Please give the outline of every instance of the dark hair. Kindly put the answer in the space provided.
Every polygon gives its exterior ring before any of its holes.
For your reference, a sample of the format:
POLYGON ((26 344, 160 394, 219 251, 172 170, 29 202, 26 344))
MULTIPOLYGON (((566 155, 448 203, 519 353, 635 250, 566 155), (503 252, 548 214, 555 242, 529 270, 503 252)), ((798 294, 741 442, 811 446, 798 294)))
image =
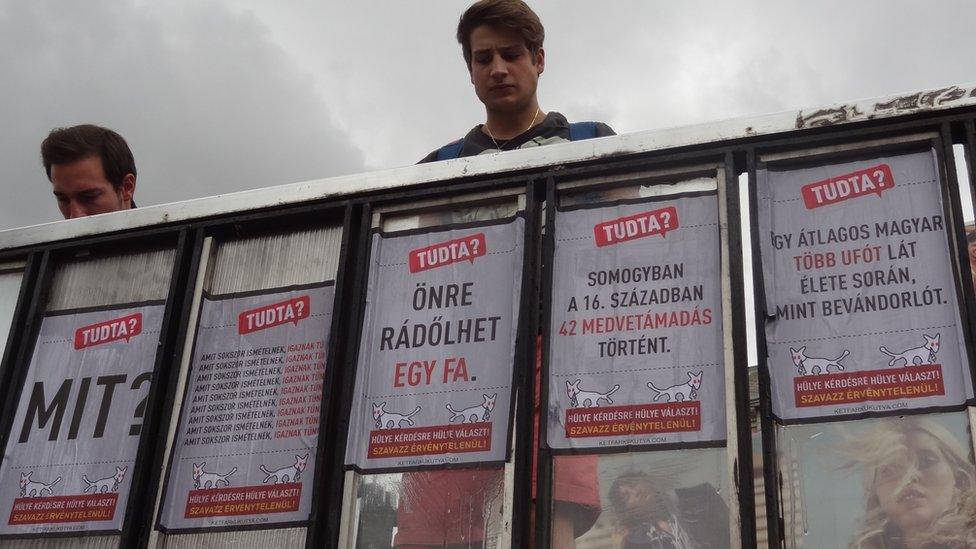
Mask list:
POLYGON ((132 153, 124 139, 117 133, 107 128, 89 124, 84 124, 66 128, 54 128, 41 145, 42 162, 49 180, 51 179, 51 168, 53 164, 66 164, 94 156, 99 157, 107 180, 116 188, 121 187, 125 176, 130 173, 136 175, 136 169, 132 153))
POLYGON ((539 18, 523 0, 480 0, 468 8, 460 18, 457 30, 457 40, 461 44, 464 60, 470 69, 472 55, 470 40, 471 33, 475 28, 486 25, 516 31, 523 39, 526 46, 533 55, 542 47, 545 35, 544 28, 539 18))
POLYGON ((618 476, 614 481, 609 491, 608 498, 617 517, 624 525, 631 526, 639 525, 658 520, 668 520, 671 515, 671 512, 664 496, 656 486, 653 479, 645 473, 637 471, 628 471, 618 476), (647 491, 647 500, 637 507, 631 507, 621 492, 625 486, 630 487, 643 486, 647 491))

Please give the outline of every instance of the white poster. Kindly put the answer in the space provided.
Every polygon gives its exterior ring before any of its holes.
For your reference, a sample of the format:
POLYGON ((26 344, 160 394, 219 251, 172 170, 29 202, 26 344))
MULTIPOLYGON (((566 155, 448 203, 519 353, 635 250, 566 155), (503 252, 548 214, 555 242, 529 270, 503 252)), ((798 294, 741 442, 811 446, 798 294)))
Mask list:
POLYGON ((855 415, 866 413, 961 405, 973 395, 947 238, 948 223, 944 216, 936 155, 931 151, 804 168, 759 170, 758 175, 758 218, 767 308, 766 335, 774 414, 784 420, 855 415))
POLYGON ((166 531, 246 525, 269 525, 307 521, 310 509, 325 368, 335 289, 331 283, 216 296, 205 295, 201 307, 193 357, 168 473, 164 502, 160 515, 160 527, 166 531))
POLYGON ((44 317, 19 399, 0 473, 0 535, 113 531, 121 531, 158 346, 164 306, 154 303, 52 313, 44 317))
POLYGON ((548 443, 554 449, 606 448, 619 446, 720 441, 725 440, 725 381, 722 342, 722 289, 717 195, 714 191, 556 210, 550 333, 548 443))
POLYGON ((501 461, 506 458, 509 436, 511 389, 522 271, 524 219, 518 217, 507 221, 393 234, 374 233, 366 305, 345 463, 360 470, 401 468, 431 465, 501 461))

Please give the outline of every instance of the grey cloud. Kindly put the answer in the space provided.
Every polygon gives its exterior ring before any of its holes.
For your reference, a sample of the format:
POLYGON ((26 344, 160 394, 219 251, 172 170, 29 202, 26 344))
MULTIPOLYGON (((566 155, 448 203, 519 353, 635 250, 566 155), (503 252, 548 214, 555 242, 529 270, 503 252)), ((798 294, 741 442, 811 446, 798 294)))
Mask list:
POLYGON ((154 3, 97 1, 81 3, 45 2, 7 2, 0 5, 0 90, 5 105, 0 136, 0 160, 4 193, 19 200, 0 203, 0 226, 9 227, 50 221, 59 217, 38 159, 38 145, 50 128, 89 121, 115 128, 131 143, 139 171, 137 201, 143 204, 160 203, 364 170, 362 154, 336 125, 325 99, 317 92, 315 80, 273 43, 266 27, 253 16, 234 12, 215 2, 154 3))
MULTIPOLYGON (((51 127, 85 121, 101 122, 119 129, 133 144, 141 172, 139 196, 146 203, 175 200, 245 188, 409 164, 483 120, 483 109, 473 94, 453 33, 457 19, 469 1, 453 0, 270 3, 260 0, 161 3, 96 1, 83 4, 0 0, 0 94, 8 108, 0 111, 0 157, 4 189, 16 192, 25 205, 0 204, 3 226, 21 225, 57 217, 37 160, 37 144, 51 127)), ((542 109, 562 111, 571 118, 604 120, 623 133, 775 112, 976 80, 969 42, 976 4, 965 0, 947 0, 933 5, 902 0, 779 2, 768 0, 653 2, 638 0, 529 0, 547 26, 547 67, 539 86, 542 109)))

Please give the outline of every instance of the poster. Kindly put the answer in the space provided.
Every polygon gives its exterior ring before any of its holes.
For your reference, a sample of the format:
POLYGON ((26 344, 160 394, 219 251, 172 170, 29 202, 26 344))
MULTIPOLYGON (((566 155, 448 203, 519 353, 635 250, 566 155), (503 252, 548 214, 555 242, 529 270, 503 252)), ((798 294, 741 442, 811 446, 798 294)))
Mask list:
POLYGON ((164 309, 160 302, 51 313, 43 318, 16 410, 0 471, 0 535, 116 531, 122 528, 147 399, 149 395, 164 309))
POLYGON ((550 331, 548 442, 553 449, 610 448, 620 446, 725 440, 725 387, 721 301, 722 297, 721 256, 717 195, 714 191, 557 210, 550 331))
POLYGON ((501 461, 506 459, 509 436, 511 390, 522 271, 524 219, 520 217, 503 221, 390 234, 374 233, 366 301, 346 456, 347 465, 360 470, 392 469, 432 465, 501 461))
POLYGON ((948 225, 944 215, 935 152, 922 152, 800 169, 766 169, 758 172, 758 222, 768 315, 765 327, 774 414, 784 420, 816 418, 961 405, 973 395, 947 239, 948 225))
POLYGON ((172 530, 293 523, 307 520, 311 502, 325 368, 334 297, 334 283, 329 283, 217 296, 205 295, 202 301, 194 351, 168 471, 164 500, 159 520, 161 529, 172 530))

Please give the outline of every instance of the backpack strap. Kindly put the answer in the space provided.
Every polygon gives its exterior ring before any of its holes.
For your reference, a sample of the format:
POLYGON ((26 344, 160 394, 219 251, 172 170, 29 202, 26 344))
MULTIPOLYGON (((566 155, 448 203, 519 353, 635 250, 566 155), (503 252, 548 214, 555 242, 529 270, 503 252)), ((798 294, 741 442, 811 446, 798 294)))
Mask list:
POLYGON ((438 150, 436 160, 439 161, 459 158, 464 143, 464 139, 459 139, 442 147, 438 150))
POLYGON ((576 141, 594 138, 597 137, 597 122, 577 122, 569 124, 570 141, 576 141))

